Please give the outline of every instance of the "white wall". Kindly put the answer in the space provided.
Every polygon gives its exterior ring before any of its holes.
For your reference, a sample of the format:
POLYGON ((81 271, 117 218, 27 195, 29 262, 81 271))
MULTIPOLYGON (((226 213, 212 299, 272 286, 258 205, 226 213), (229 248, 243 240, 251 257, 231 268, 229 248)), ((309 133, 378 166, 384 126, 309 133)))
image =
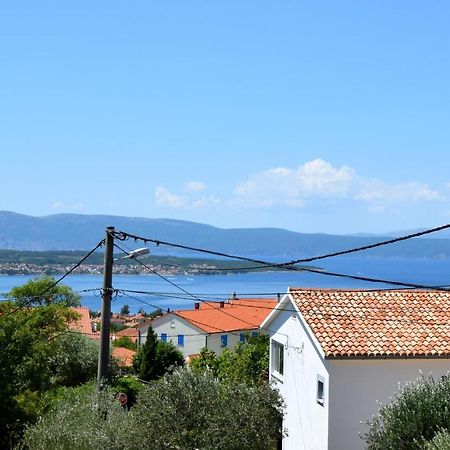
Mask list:
MULTIPOLYGON (((194 354, 198 354, 202 348, 206 345, 206 335, 199 329, 183 319, 173 314, 169 313, 152 321, 151 325, 160 340, 162 332, 168 336, 167 341, 172 343, 182 352, 185 357, 194 354), (178 346, 178 335, 184 335, 184 346, 178 346)), ((148 325, 147 327, 139 329, 141 330, 141 344, 146 342, 148 325)))
POLYGON ((221 335, 228 335, 228 344, 226 348, 234 352, 235 347, 240 341, 240 334, 243 333, 243 334, 248 333, 251 335, 252 331, 256 330, 239 330, 227 333, 223 332, 224 333, 214 333, 209 335, 207 339, 207 345, 208 349, 214 351, 218 356, 222 353, 225 348, 221 344, 221 335))
MULTIPOLYGON (((273 373, 271 365, 271 377, 285 399, 286 405, 286 414, 283 424, 284 428, 287 428, 288 436, 283 439, 283 450, 326 450, 328 443, 328 378, 327 365, 314 341, 310 337, 299 316, 294 312, 280 312, 267 327, 273 332, 270 333, 271 339, 286 345, 284 352, 284 373, 282 377, 278 377, 273 373), (325 401, 323 406, 317 402, 317 381, 318 375, 322 376, 325 382, 325 401)), ((287 305, 288 309, 293 309, 292 303, 287 305)), ((271 363, 273 357, 271 353, 271 363)))
POLYGON ((361 450, 365 448, 365 441, 359 437, 358 433, 367 431, 366 421, 378 411, 377 401, 384 403, 390 402, 389 397, 394 395, 398 390, 399 382, 403 385, 408 381, 416 380, 420 375, 419 370, 426 376, 431 372, 434 376, 438 377, 450 370, 450 360, 438 359, 395 359, 369 360, 329 360, 330 386, 329 435, 329 450, 361 450))

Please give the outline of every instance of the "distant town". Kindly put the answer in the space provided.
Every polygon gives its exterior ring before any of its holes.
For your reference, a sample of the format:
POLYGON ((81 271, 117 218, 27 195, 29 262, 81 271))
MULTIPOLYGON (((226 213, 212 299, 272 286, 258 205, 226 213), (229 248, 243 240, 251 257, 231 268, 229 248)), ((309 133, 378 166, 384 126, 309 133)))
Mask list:
MULTIPOLYGON (((213 265, 205 264, 192 264, 185 267, 167 266, 160 264, 146 264, 145 266, 139 265, 113 265, 113 272, 116 274, 131 275, 149 275, 155 272, 163 275, 196 274, 211 274, 224 273, 219 268, 213 265)), ((71 267, 70 265, 56 264, 49 264, 15 263, 0 263, 0 275, 53 275, 66 273, 71 267)), ((76 268, 73 273, 78 274, 99 275, 103 273, 103 264, 87 264, 76 268)))
MULTIPOLYGON (((253 272, 258 264, 249 262, 221 259, 211 259, 173 256, 152 256, 139 258, 139 263, 134 260, 124 258, 124 255, 117 255, 113 268, 114 274, 133 275, 148 275, 156 272, 163 275, 185 275, 208 274, 213 275, 231 273, 247 272, 251 267, 253 272)), ((47 251, 43 252, 33 251, 0 250, 0 275, 56 275, 65 273, 73 267, 86 254, 82 251, 47 251)), ((103 253, 94 253, 84 263, 75 269, 72 273, 95 275, 103 273, 103 253)), ((263 266, 256 270, 260 271, 279 270, 281 269, 263 266)))

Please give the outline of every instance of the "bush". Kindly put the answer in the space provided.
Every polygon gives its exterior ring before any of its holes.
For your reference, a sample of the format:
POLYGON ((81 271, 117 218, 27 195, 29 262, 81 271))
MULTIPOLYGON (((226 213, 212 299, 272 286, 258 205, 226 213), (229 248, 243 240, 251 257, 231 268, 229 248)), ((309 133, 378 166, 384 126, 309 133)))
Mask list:
POLYGON ((190 365, 193 370, 198 373, 208 370, 213 372, 222 381, 232 383, 238 383, 242 382, 251 385, 258 385, 264 383, 267 378, 269 362, 269 337, 266 335, 260 335, 252 336, 247 333, 244 341, 238 343, 233 351, 226 348, 220 356, 216 356, 214 352, 209 350, 205 347, 200 351, 200 355, 192 360, 190 365))
MULTIPOLYGON (((368 421, 369 430, 365 437, 369 450, 406 450, 423 449, 427 442, 432 441, 441 430, 450 430, 450 379, 447 375, 436 381, 430 377, 422 377, 416 381, 403 387, 390 404, 381 405, 378 414, 368 421)), ((436 447, 440 449, 445 447, 436 447)))
POLYGON ((450 448, 450 433, 446 430, 445 430, 436 434, 434 438, 430 441, 425 443, 424 446, 424 450, 449 450, 450 448))
POLYGON ((175 368, 184 366, 184 358, 182 353, 170 342, 166 342, 158 341, 156 335, 151 327, 149 327, 146 341, 139 351, 134 360, 133 366, 135 371, 142 380, 148 381, 158 379, 167 372, 175 368))
POLYGON ((268 386, 251 387, 243 384, 222 383, 209 373, 196 374, 187 369, 178 369, 172 374, 167 374, 143 387, 139 393, 137 403, 129 411, 121 407, 115 397, 118 389, 109 389, 98 393, 96 386, 67 389, 62 392, 56 406, 33 426, 27 428, 21 448, 45 450, 95 450, 99 449, 124 450, 208 449, 221 450, 262 450, 274 448, 276 440, 281 432, 280 425, 283 405, 279 394, 268 386))
POLYGON ((74 388, 67 388, 60 391, 58 400, 50 412, 41 418, 35 425, 30 427, 25 431, 23 439, 19 448, 46 450, 71 450, 104 449, 117 450, 125 448, 127 436, 121 431, 127 423, 127 413, 121 406, 111 390, 105 390, 99 393, 95 384, 74 388))
POLYGON ((112 341, 114 347, 121 347, 126 348, 130 350, 136 351, 137 349, 137 344, 130 339, 130 338, 126 336, 122 336, 118 338, 117 338, 112 341))

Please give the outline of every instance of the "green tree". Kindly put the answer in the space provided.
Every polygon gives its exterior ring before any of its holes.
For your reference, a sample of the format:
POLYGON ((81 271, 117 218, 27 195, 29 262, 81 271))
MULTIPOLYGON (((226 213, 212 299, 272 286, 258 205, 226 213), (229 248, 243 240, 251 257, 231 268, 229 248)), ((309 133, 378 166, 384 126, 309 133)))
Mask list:
MULTIPOLYGON (((432 441, 438 433, 444 430, 450 430, 450 377, 445 376, 436 381, 432 376, 422 377, 414 382, 406 385, 399 392, 391 403, 381 405, 378 414, 368 421, 369 429, 365 436, 369 450, 422 450, 428 441, 432 441)), ((436 445, 447 437, 436 438, 436 445)), ((428 448, 433 449, 432 443, 428 448)))
POLYGON ((128 336, 122 336, 113 340, 113 346, 126 348, 132 350, 136 350, 137 348, 137 344, 131 340, 128 336))
POLYGON ((450 434, 448 430, 442 430, 435 435, 431 441, 425 442, 423 449, 424 450, 449 450, 450 448, 450 434))
POLYGON ((24 438, 19 448, 47 450, 71 450, 106 449, 111 450, 126 449, 128 437, 125 433, 128 423, 128 413, 120 405, 112 389, 104 389, 99 392, 96 384, 60 389, 51 409, 38 420, 36 424, 30 427, 25 431, 24 438))
POLYGON ((190 366, 192 370, 196 373, 200 374, 206 371, 210 371, 213 375, 217 376, 219 369, 219 360, 216 355, 214 351, 210 350, 206 347, 203 347, 200 351, 199 356, 194 358, 190 361, 190 366))
POLYGON ((50 276, 44 276, 30 280, 22 286, 16 287, 4 295, 19 306, 23 306, 48 305, 57 303, 66 306, 80 306, 80 296, 73 292, 71 288, 65 285, 54 285, 56 279, 50 276))
POLYGON ((120 314, 123 315, 128 315, 130 314, 130 310, 129 305, 125 304, 121 307, 120 314))
POLYGON ((52 450, 56 448, 63 450, 87 450, 101 448, 131 450, 201 449, 228 450, 266 450, 275 448, 275 443, 281 432, 279 425, 282 417, 283 405, 280 395, 266 384, 258 386, 249 386, 242 384, 222 383, 209 372, 197 374, 187 369, 179 369, 143 387, 133 408, 127 412, 120 408, 113 391, 105 391, 99 394, 96 389, 68 392, 65 398, 48 414, 26 431, 23 444, 28 449, 52 450), (102 416, 98 410, 106 412, 102 416))
POLYGON ((173 367, 182 366, 184 365, 184 358, 181 352, 170 342, 167 343, 157 340, 157 336, 151 326, 149 326, 146 341, 136 356, 134 367, 140 378, 147 381, 154 380, 160 377, 173 367))
MULTIPOLYGON (((0 436, 7 440, 12 440, 16 434, 20 432, 25 415, 17 400, 17 396, 23 391, 47 388, 50 372, 48 366, 48 349, 59 335, 67 331, 67 323, 77 317, 74 312, 58 304, 32 308, 17 308, 16 304, 4 302, 0 306, 0 397, 2 401, 2 413, 0 417, 0 436)), ((5 440, 0 445, 5 445, 5 440)))
POLYGON ((193 359, 190 364, 194 371, 198 371, 211 370, 223 381, 232 383, 243 382, 251 385, 264 383, 267 377, 269 361, 269 337, 266 335, 259 335, 253 336, 246 334, 244 341, 238 343, 233 351, 226 348, 220 356, 216 356, 215 353, 205 348, 201 350, 199 357, 193 359))

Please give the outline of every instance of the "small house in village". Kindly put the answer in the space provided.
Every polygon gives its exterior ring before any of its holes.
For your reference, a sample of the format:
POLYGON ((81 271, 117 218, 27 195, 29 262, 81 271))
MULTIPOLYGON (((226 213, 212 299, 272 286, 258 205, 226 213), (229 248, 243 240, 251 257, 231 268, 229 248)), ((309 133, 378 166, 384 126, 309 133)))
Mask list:
POLYGON ((140 343, 142 344, 146 341, 149 325, 151 325, 158 338, 165 342, 172 342, 187 358, 198 354, 204 346, 220 355, 225 348, 233 349, 237 343, 244 340, 246 333, 259 333, 261 324, 278 302, 274 299, 232 299, 226 302, 196 302, 193 310, 180 310, 167 313, 138 328, 140 335, 140 343))
MULTIPOLYGON (((69 324, 69 329, 74 332, 76 332, 95 340, 100 340, 100 333, 94 329, 93 323, 90 318, 89 309, 86 307, 72 307, 71 309, 80 316, 73 322, 69 324)), ((135 351, 120 347, 111 347, 111 354, 117 361, 120 367, 129 368, 132 366, 134 356, 136 353, 135 351)), ((135 343, 137 339, 137 329, 126 329, 121 333, 117 333, 118 337, 125 336, 130 337, 135 343)), ((111 334, 111 340, 113 337, 111 334)))
POLYGON ((378 402, 387 403, 401 385, 418 378, 421 372, 425 375, 431 373, 438 378, 450 370, 450 291, 384 290, 374 291, 290 288, 262 325, 271 335, 270 362, 270 377, 279 389, 286 402, 286 415, 283 423, 289 434, 283 439, 283 450, 359 450, 366 447, 361 435, 367 430, 366 421, 378 412, 378 402))

